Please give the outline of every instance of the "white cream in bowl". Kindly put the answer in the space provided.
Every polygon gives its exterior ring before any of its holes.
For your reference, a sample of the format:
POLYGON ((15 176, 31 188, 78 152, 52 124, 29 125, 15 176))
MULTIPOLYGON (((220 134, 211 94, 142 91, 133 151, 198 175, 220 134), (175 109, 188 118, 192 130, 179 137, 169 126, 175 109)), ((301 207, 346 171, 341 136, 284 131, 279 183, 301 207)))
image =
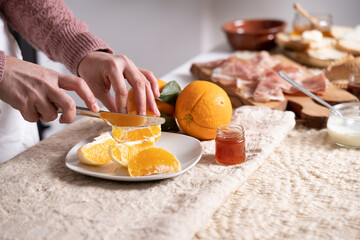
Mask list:
POLYGON ((340 116, 331 110, 329 118, 327 123, 327 127, 328 133, 331 139, 338 145, 348 147, 353 147, 360 148, 360 103, 345 103, 339 104, 333 107, 340 112, 343 116, 340 116))

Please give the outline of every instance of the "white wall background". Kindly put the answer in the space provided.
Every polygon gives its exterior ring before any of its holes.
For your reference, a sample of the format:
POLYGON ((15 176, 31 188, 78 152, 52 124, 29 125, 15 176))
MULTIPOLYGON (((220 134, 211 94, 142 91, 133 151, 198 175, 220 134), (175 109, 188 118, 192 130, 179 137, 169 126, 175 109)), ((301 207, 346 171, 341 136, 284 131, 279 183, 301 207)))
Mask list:
MULTIPOLYGON (((156 76, 160 77, 173 69, 177 66, 204 51, 209 51, 218 45, 226 41, 221 29, 222 23, 238 18, 275 18, 285 20, 289 25, 288 30, 291 30, 291 22, 294 15, 293 1, 285 0, 179 0, 106 0, 101 1, 95 0, 63 0, 74 13, 78 17, 87 23, 90 30, 108 43, 116 53, 126 55, 134 61, 136 65, 153 71, 156 76)), ((333 24, 355 26, 360 23, 360 0, 299 0, 303 7, 311 12, 322 13, 331 13, 333 17, 333 24)), ((64 73, 67 72, 63 65, 53 63, 40 53, 40 64, 64 73)), ((78 105, 84 105, 75 95, 71 93, 78 105)), ((49 131, 48 135, 61 128, 55 124, 54 131, 49 131)))

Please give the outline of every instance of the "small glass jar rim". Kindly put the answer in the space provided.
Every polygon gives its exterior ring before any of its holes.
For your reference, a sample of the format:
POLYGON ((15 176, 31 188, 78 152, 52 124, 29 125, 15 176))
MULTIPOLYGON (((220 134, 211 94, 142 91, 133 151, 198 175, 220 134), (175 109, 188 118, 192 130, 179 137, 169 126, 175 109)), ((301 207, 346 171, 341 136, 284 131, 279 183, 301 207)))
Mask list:
MULTIPOLYGON (((317 18, 323 18, 320 20, 324 20, 324 18, 328 18, 332 19, 332 17, 333 17, 331 13, 321 12, 309 12, 310 15, 317 18)), ((296 12, 295 15, 302 18, 306 19, 307 18, 303 17, 303 15, 298 12, 296 12)))
MULTIPOLYGON (((217 128, 217 134, 221 136, 226 138, 226 134, 222 131, 228 129, 230 131, 234 133, 239 133, 239 136, 237 137, 243 137, 245 131, 242 125, 238 124, 230 123, 231 124, 226 124, 222 125, 217 128)), ((233 136, 228 136, 231 137, 235 137, 233 136)))
MULTIPOLYGON (((341 113, 342 113, 346 110, 351 107, 359 107, 359 113, 360 111, 360 103, 358 102, 351 102, 347 103, 343 103, 335 105, 332 107, 335 109, 341 113)), ((339 116, 336 112, 331 109, 330 110, 330 116, 335 116, 340 118, 349 120, 360 121, 360 120, 356 119, 355 119, 352 117, 343 116, 339 116)))

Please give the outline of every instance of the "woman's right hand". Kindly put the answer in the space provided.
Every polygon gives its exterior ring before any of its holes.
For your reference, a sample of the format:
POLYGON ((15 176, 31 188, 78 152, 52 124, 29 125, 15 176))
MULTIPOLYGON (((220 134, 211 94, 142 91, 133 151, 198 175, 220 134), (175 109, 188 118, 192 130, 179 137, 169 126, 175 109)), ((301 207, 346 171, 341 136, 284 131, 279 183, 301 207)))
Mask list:
POLYGON ((60 123, 70 123, 74 121, 76 116, 76 106, 73 99, 61 89, 70 90, 75 91, 84 101, 89 109, 94 112, 98 112, 99 108, 96 99, 88 86, 84 80, 78 77, 60 74, 54 71, 29 62, 20 60, 14 57, 6 56, 6 64, 2 80, 0 83, 0 99, 20 111, 25 120, 33 122, 40 120, 47 122, 54 121, 57 117, 57 108, 61 108, 63 113, 60 119, 60 123))

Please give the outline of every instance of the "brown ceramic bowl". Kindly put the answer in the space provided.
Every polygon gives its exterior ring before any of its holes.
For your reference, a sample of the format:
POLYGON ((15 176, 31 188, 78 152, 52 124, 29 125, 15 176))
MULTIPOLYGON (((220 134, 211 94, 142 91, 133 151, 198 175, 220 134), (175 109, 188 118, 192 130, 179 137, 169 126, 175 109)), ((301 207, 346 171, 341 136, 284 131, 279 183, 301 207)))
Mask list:
POLYGON ((275 43, 275 35, 279 32, 284 31, 286 24, 285 22, 280 20, 264 19, 238 19, 227 23, 222 26, 223 30, 226 34, 228 41, 234 50, 265 50, 273 48, 276 44, 275 43))

